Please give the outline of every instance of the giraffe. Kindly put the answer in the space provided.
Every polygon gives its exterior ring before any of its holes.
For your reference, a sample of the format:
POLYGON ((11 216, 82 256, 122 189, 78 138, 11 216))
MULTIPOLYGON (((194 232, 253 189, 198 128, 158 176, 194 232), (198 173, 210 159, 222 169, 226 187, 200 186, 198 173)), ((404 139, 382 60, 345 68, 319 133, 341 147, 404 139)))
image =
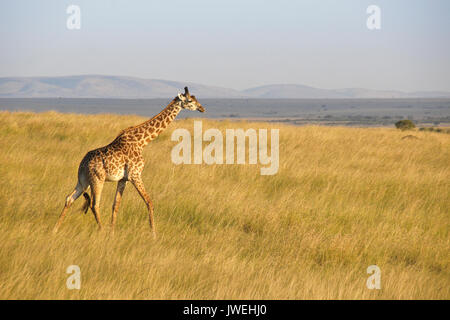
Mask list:
POLYGON ((148 210, 150 228, 154 238, 156 233, 153 204, 145 189, 141 176, 144 166, 144 160, 142 155, 143 149, 148 143, 156 138, 175 118, 182 109, 204 112, 205 110, 193 95, 190 95, 189 90, 185 87, 185 94, 179 94, 158 114, 149 120, 135 126, 130 127, 124 130, 109 144, 100 148, 89 151, 82 160, 78 169, 78 182, 74 190, 67 196, 64 207, 56 224, 53 231, 57 232, 69 208, 75 200, 83 194, 85 201, 83 208, 85 213, 91 208, 99 229, 102 229, 99 207, 104 182, 111 181, 118 182, 112 211, 111 226, 113 232, 118 210, 127 181, 131 182, 144 201, 148 210), (89 187, 91 191, 91 196, 86 192, 89 187))

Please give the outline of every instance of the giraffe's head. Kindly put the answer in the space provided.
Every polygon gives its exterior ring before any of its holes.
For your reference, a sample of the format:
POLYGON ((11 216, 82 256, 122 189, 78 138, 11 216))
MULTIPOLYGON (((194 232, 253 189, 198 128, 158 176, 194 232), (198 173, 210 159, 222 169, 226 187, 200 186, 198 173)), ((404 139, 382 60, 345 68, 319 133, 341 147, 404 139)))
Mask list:
POLYGON ((195 96, 192 95, 191 96, 187 87, 185 87, 185 93, 183 94, 179 93, 177 97, 181 104, 181 108, 190 110, 194 111, 197 110, 201 112, 205 111, 204 107, 199 103, 195 96))

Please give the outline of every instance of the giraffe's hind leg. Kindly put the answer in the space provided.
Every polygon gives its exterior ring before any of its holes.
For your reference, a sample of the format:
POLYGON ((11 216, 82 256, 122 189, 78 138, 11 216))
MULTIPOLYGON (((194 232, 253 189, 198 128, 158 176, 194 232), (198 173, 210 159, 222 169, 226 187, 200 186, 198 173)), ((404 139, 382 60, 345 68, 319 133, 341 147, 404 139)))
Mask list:
POLYGON ((114 230, 116 219, 117 214, 120 204, 124 190, 126 186, 127 181, 125 180, 120 180, 117 185, 117 188, 115 197, 112 211, 111 226, 113 233, 114 231, 114 230))
POLYGON ((79 182, 71 194, 66 198, 65 205, 55 226, 53 230, 53 232, 57 232, 64 219, 67 212, 70 207, 75 200, 80 197, 80 196, 86 189, 79 182))
POLYGON ((94 214, 95 219, 98 225, 98 228, 101 229, 102 227, 100 217, 100 202, 104 181, 102 181, 98 179, 92 179, 90 183, 91 190, 92 194, 92 204, 91 208, 94 214))
POLYGON ((85 199, 85 203, 83 204, 82 211, 86 214, 90 207, 92 211, 92 198, 87 192, 83 192, 83 195, 85 199))

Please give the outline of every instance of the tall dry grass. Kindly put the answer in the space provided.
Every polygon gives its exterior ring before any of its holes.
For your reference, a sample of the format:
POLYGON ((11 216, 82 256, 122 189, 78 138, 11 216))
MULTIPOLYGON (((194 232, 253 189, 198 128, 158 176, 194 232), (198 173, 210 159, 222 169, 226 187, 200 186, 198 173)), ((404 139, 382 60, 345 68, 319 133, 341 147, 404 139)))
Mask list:
MULTIPOLYGON (((87 151, 109 143, 121 129, 145 120, 137 116, 63 114, 51 112, 37 114, 0 112, 0 298, 7 299, 281 299, 450 299, 449 237, 450 187, 450 135, 429 132, 414 132, 420 140, 401 140, 405 133, 385 128, 299 127, 260 123, 204 121, 203 128, 280 128, 280 170, 275 176, 261 176, 257 165, 173 165, 169 154, 175 143, 170 140, 171 132, 178 127, 192 129, 192 120, 177 121, 145 150, 146 166, 142 177, 154 202, 158 238, 153 240, 149 231, 145 205, 131 185, 127 186, 118 216, 116 233, 98 232, 92 214, 85 215, 80 212, 81 199, 74 204, 57 235, 50 232, 61 210, 66 196, 74 187, 79 162, 87 151), (72 263, 81 267, 81 290, 67 290, 65 269, 72 263), (366 268, 374 263, 381 268, 381 290, 366 289, 366 268)), ((103 222, 108 225, 116 184, 110 183, 105 186, 101 205, 103 222)))

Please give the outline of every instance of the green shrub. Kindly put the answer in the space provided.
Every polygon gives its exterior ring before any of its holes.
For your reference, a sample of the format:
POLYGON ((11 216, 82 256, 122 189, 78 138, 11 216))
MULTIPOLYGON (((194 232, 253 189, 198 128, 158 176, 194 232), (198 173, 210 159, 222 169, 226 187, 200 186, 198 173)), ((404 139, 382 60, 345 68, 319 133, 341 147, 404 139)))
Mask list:
POLYGON ((410 120, 401 120, 395 123, 396 128, 403 130, 409 130, 415 128, 415 123, 410 120))
POLYGON ((419 131, 427 131, 432 132, 445 133, 450 134, 450 129, 441 128, 427 127, 423 127, 419 128, 419 131))

